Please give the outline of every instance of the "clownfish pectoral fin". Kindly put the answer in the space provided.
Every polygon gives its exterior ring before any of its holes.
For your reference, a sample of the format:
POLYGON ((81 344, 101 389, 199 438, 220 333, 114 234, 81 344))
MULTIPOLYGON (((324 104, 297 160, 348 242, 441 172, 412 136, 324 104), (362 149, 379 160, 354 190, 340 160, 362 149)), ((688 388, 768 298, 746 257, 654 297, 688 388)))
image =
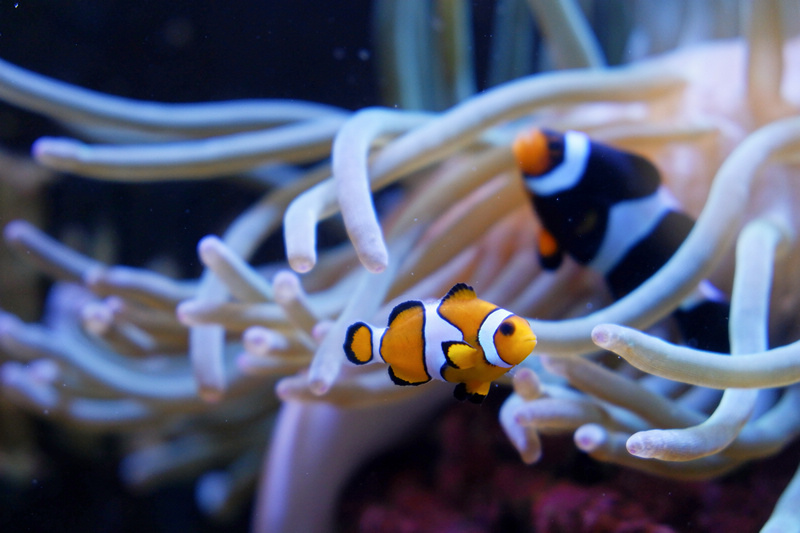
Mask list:
POLYGON ((393 383, 397 385, 404 386, 416 386, 426 383, 431 380, 429 377, 421 380, 416 377, 401 375, 403 374, 398 375, 392 366, 389 366, 388 373, 393 383))
POLYGON ((368 363, 373 359, 373 351, 372 330, 370 326, 362 322, 357 322, 348 327, 343 347, 347 358, 351 363, 360 365, 368 363))
POLYGON ((459 383, 454 390, 454 397, 460 401, 468 400, 472 403, 481 404, 486 397, 488 393, 491 382, 481 383, 481 385, 473 389, 474 384, 472 383, 468 385, 464 383, 459 383))
POLYGON ((456 283, 442 299, 442 304, 450 300, 471 300, 477 298, 477 295, 472 287, 464 283, 456 283))
POLYGON ((442 343, 442 350, 445 356, 447 365, 457 369, 468 369, 474 367, 480 352, 467 343, 458 341, 448 341, 442 343))
POLYGON ((539 236, 538 248, 541 267, 547 270, 555 270, 560 266, 563 258, 563 252, 554 236, 545 229, 541 229, 539 236))

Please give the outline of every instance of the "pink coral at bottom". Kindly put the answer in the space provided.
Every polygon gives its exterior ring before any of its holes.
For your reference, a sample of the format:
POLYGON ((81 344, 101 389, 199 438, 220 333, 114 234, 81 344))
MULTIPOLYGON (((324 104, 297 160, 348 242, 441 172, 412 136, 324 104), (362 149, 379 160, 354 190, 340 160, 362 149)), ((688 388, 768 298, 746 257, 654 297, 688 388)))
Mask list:
POLYGON ((703 482, 677 482, 594 462, 577 450, 568 438, 545 439, 543 461, 530 467, 524 466, 505 440, 497 420, 494 400, 489 406, 453 405, 431 424, 436 433, 419 436, 411 443, 399 443, 402 448, 371 463, 356 476, 342 497, 340 531, 371 533, 467 533, 532 531, 538 533, 652 533, 724 531, 755 532, 763 525, 789 479, 800 452, 800 446, 794 446, 777 457, 754 463, 727 477, 703 482))

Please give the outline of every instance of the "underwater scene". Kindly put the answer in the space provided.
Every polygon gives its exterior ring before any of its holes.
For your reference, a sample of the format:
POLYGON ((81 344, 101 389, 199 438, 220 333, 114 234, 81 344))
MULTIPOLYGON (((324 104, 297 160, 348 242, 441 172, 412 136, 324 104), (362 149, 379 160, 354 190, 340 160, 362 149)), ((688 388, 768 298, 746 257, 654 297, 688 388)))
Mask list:
POLYGON ((106 0, 102 2, 0 2, 0 530, 33 532, 494 533, 800 532, 800 217, 800 4, 790 0, 391 0, 216 2, 106 0))

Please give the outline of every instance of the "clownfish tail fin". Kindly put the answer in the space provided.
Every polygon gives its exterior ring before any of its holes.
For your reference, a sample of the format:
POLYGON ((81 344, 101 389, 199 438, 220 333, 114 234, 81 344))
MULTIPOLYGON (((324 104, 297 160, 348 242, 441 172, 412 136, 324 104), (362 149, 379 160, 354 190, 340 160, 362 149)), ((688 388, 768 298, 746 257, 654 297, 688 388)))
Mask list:
POLYGON ((372 361, 374 356, 373 352, 372 329, 370 326, 362 322, 357 322, 348 327, 343 347, 346 356, 349 361, 354 364, 361 365, 366 364, 372 361))

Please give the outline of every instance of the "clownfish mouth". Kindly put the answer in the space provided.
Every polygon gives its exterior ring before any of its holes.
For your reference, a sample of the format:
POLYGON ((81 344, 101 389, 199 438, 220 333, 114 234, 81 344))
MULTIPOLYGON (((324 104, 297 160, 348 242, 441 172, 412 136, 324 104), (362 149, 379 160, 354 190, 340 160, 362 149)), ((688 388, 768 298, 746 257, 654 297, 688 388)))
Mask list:
POLYGON ((535 346, 537 342, 537 338, 535 334, 531 334, 530 336, 526 336, 523 340, 522 342, 526 343, 530 343, 533 348, 535 346))
POLYGON ((520 349, 518 353, 524 353, 525 355, 517 362, 514 364, 518 364, 528 357, 532 353, 534 349, 537 344, 537 339, 534 333, 519 340, 518 345, 520 349))
POLYGON ((532 335, 532 336, 524 338, 521 342, 521 344, 525 346, 527 350, 528 348, 529 353, 532 352, 535 347, 537 343, 537 339, 535 335, 532 335))

